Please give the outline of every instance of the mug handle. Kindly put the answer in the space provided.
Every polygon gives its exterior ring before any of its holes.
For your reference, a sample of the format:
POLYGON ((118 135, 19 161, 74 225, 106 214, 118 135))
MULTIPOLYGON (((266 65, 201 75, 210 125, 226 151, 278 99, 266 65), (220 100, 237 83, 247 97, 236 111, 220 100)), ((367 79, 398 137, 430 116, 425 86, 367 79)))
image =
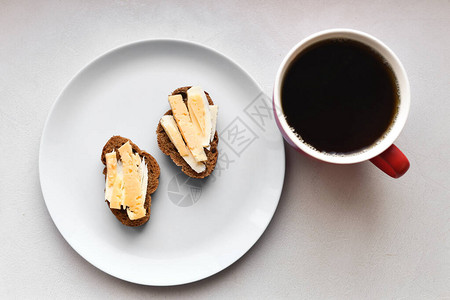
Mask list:
POLYGON ((369 160, 374 164, 374 165, 384 172, 390 176, 394 178, 398 178, 402 176, 409 169, 410 165, 409 161, 405 155, 393 144, 389 148, 377 156, 369 160))

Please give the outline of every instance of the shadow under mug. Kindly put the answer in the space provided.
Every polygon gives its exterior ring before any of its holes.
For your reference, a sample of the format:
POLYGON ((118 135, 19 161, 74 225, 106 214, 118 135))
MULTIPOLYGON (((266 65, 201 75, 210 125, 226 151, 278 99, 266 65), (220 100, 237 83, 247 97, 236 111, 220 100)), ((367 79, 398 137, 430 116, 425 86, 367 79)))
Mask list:
POLYGON ((273 108, 277 124, 284 138, 293 148, 314 158, 325 162, 337 164, 353 164, 369 160, 376 166, 391 177, 398 178, 404 174, 408 169, 410 164, 405 155, 393 144, 403 128, 409 112, 410 102, 410 89, 409 84, 405 70, 397 56, 384 44, 379 40, 372 36, 363 32, 349 29, 332 29, 319 32, 304 39, 292 48, 283 61, 277 72, 274 88, 273 97, 273 108), (390 65, 393 71, 397 81, 399 92, 399 105, 397 115, 390 128, 389 132, 381 139, 371 146, 358 152, 345 155, 332 155, 318 151, 312 148, 300 139, 297 136, 290 128, 283 113, 281 97, 281 93, 284 76, 292 63, 299 54, 311 45, 321 41, 336 38, 355 40, 364 44, 377 51, 390 65))

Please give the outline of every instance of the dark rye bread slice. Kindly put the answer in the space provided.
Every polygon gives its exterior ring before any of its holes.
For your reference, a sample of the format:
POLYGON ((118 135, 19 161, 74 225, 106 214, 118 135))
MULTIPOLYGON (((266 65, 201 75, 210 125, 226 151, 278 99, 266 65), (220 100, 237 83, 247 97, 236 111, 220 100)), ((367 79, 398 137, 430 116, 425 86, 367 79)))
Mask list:
MULTIPOLYGON (((151 194, 156 191, 159 183, 160 169, 156 160, 149 154, 141 149, 129 139, 119 136, 113 136, 108 141, 103 148, 101 156, 101 160, 105 167, 103 171, 106 180, 107 171, 105 155, 115 150, 118 161, 120 158, 120 154, 118 150, 122 145, 129 141, 133 151, 133 153, 138 153, 140 157, 144 157, 147 165, 148 173, 148 181, 146 197, 144 205, 146 212, 145 216, 136 220, 130 220, 125 209, 110 209, 119 221, 125 225, 134 227, 143 225, 149 220, 150 216, 151 198, 151 194)), ((105 200, 105 201, 109 208, 109 201, 105 200)))
MULTIPOLYGON (((210 146, 210 150, 204 149, 207 157, 206 168, 204 172, 200 173, 195 172, 186 162, 179 153, 176 148, 170 140, 163 127, 159 122, 156 130, 157 136, 158 145, 162 152, 167 155, 173 160, 176 165, 181 166, 182 172, 189 176, 193 178, 204 178, 210 175, 214 169, 216 165, 218 157, 218 151, 217 146, 219 141, 217 131, 216 132, 213 140, 210 146)), ((179 94, 183 97, 183 101, 187 104, 187 91, 191 86, 177 88, 172 94, 173 95, 179 94)), ((205 91, 206 96, 208 101, 210 105, 214 105, 214 104, 208 93, 205 91)), ((164 115, 172 115, 172 110, 168 110, 164 115)))

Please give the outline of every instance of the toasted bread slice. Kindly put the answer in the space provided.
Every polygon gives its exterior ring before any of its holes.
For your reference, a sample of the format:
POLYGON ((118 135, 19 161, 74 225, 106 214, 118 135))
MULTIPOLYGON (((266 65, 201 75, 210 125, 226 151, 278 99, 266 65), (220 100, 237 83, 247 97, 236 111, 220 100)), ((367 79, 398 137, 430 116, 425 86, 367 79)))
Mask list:
MULTIPOLYGON (((217 147, 219 139, 218 137, 217 130, 215 133, 214 138, 210 145, 210 149, 204 149, 207 157, 206 166, 205 172, 198 173, 191 168, 182 157, 177 150, 175 146, 170 140, 170 139, 159 121, 156 132, 157 136, 158 145, 162 152, 170 157, 176 165, 181 166, 181 171, 190 177, 195 178, 204 178, 210 175, 214 169, 216 165, 218 157, 218 151, 217 147)), ((173 91, 172 95, 180 94, 182 96, 185 103, 187 102, 187 90, 192 87, 190 86, 179 88, 173 91)), ((214 104, 208 93, 205 91, 206 96, 208 101, 210 105, 214 105, 214 104)), ((172 110, 168 110, 164 115, 172 115, 172 110)))
MULTIPOLYGON (((134 220, 129 219, 126 209, 114 209, 110 208, 113 213, 120 222, 125 225, 134 227, 143 225, 149 220, 150 216, 151 198, 151 194, 155 192, 159 184, 160 168, 156 160, 149 154, 141 149, 129 139, 119 136, 113 136, 108 141, 103 148, 101 156, 101 160, 105 167, 103 171, 106 181, 107 171, 105 154, 115 151, 118 159, 120 159, 120 154, 118 150, 122 145, 129 141, 133 151, 133 153, 138 153, 141 158, 144 157, 147 165, 148 173, 148 178, 147 191, 144 206, 146 213, 144 217, 134 220)), ((105 200, 109 208, 109 201, 105 200)))

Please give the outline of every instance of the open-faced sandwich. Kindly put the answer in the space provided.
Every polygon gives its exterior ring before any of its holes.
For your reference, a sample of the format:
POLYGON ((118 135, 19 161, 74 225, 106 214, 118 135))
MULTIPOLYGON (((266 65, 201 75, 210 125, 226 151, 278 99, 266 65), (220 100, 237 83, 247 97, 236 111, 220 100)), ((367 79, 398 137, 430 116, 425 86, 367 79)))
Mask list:
POLYGON ((157 189, 159 182, 160 169, 156 160, 149 154, 141 149, 130 140, 120 136, 113 136, 108 140, 103 149, 101 156, 101 160, 105 167, 103 171, 106 180, 105 187, 105 200, 108 206, 119 221, 128 226, 139 226, 144 224, 148 221, 150 216, 151 194, 157 189))
POLYGON ((171 109, 161 118, 157 128, 157 135, 158 145, 162 152, 169 156, 173 160, 176 165, 181 166, 181 170, 187 175, 194 178, 203 178, 210 175, 214 169, 218 158, 218 135, 216 131, 216 126, 218 106, 214 104, 209 94, 196 85, 192 87, 182 87, 175 90, 168 98, 171 109))

